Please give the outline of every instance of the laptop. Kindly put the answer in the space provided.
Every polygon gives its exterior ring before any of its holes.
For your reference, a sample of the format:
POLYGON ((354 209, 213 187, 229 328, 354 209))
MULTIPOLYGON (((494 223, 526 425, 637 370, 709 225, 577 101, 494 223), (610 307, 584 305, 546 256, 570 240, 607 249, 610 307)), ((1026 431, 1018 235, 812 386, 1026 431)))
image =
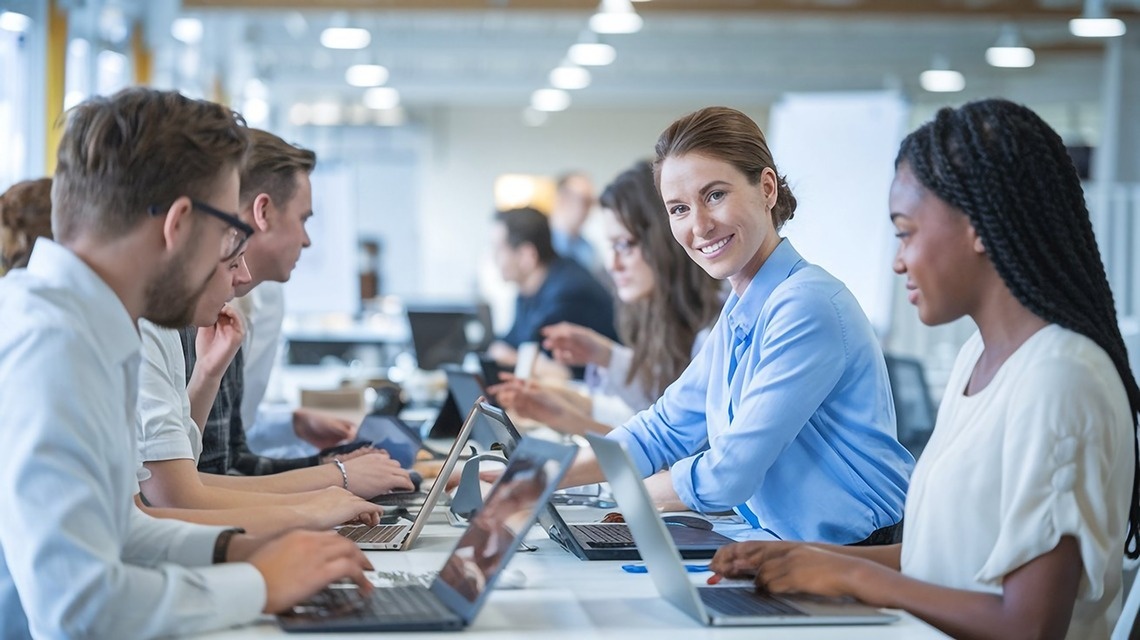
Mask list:
MULTIPOLYGON (((557 510, 552 501, 539 515, 540 524, 550 537, 576 556, 584 560, 640 560, 640 555, 626 523, 566 523, 557 510)), ((720 547, 733 542, 732 539, 710 530, 680 525, 670 525, 667 529, 685 559, 710 559, 720 547)), ((521 437, 503 409, 488 406, 485 413, 491 435, 492 447, 501 448, 508 457, 521 437)))
MULTIPOLYGON (((539 515, 539 521, 549 537, 582 560, 637 560, 642 559, 628 527, 625 523, 567 523, 552 503, 539 515)), ((691 526, 669 523, 665 526, 674 544, 684 559, 707 559, 713 557, 718 549, 734 541, 730 538, 711 530, 691 526)))
MULTIPOLYGON (((438 437, 456 429, 461 408, 473 406, 482 398, 487 401, 484 379, 480 375, 468 372, 456 367, 444 367, 447 380, 448 396, 430 432, 430 437, 438 437)), ((489 424, 486 418, 481 416, 476 422, 471 437, 472 442, 477 445, 481 453, 488 451, 499 436, 495 427, 489 424)))
POLYGON ((470 350, 467 325, 477 321, 472 310, 458 307, 423 306, 419 307, 409 306, 406 311, 414 350, 416 355, 418 367, 425 370, 435 370, 446 364, 461 364, 470 350))
MULTIPOLYGON (((447 479, 451 474, 479 417, 484 405, 476 401, 470 411, 437 476, 413 520, 402 519, 396 523, 383 523, 372 526, 364 525, 344 525, 335 529, 339 534, 352 540, 362 549, 380 551, 384 550, 397 551, 407 550, 411 547, 428 521, 431 512, 443 493, 447 479)), ((398 504, 387 506, 406 509, 414 505, 398 504)), ((375 501, 384 506, 384 496, 378 496, 375 501)))
POLYGON ((483 605, 501 573, 534 523, 537 515, 571 464, 577 452, 577 447, 527 437, 517 447, 502 475, 492 488, 482 509, 472 519, 430 586, 408 585, 374 589, 370 595, 364 596, 352 585, 338 584, 321 592, 315 598, 295 606, 291 611, 276 617, 284 631, 305 632, 458 630, 470 625, 483 605))
POLYGON ((673 605, 706 626, 826 625, 881 624, 897 621, 897 616, 851 601, 802 596, 777 596, 757 593, 754 587, 728 584, 698 587, 691 582, 677 549, 658 515, 635 465, 619 442, 588 434, 587 438, 620 506, 658 592, 673 605))

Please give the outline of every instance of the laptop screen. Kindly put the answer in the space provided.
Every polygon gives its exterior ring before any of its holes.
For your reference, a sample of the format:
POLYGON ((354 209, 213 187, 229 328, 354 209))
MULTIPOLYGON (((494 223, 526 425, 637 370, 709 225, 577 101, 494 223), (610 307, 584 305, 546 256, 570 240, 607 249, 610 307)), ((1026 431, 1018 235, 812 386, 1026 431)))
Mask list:
POLYGON ((546 503, 572 461, 577 451, 577 447, 529 438, 522 441, 510 458, 508 465, 486 499, 483 507, 472 519, 432 585, 431 590, 459 616, 470 623, 492 588, 496 579, 533 524, 539 511, 546 503))
POLYGON ((459 310, 425 310, 408 308, 407 314, 412 340, 419 368, 427 370, 437 369, 444 364, 457 364, 462 363, 469 349, 467 333, 467 325, 475 319, 470 312, 459 310))

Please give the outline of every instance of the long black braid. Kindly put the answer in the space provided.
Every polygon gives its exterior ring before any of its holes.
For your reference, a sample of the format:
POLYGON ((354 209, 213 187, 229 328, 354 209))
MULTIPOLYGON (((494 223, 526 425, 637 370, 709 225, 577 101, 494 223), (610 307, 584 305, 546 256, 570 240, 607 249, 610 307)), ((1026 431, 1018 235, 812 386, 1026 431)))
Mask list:
MULTIPOLYGON (((895 165, 905 161, 921 183, 938 197, 966 213, 983 242, 996 271, 1020 303, 1045 320, 1088 337, 1108 353, 1126 389, 1135 427, 1140 409, 1140 390, 1129 366, 1126 348, 1118 326, 1114 300, 1097 246, 1078 175, 1060 137, 1031 109, 1005 100, 991 99, 940 110, 934 119, 913 132, 903 142, 895 165)), ((1129 558, 1140 558, 1140 446, 1133 437, 1137 469, 1134 476, 1125 551, 1129 558)))

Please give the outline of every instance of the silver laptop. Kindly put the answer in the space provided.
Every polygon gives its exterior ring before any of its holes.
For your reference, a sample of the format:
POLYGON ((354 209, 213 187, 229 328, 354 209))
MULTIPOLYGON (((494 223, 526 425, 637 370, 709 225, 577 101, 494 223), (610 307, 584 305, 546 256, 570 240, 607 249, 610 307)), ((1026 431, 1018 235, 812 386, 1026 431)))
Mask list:
POLYGON ((429 490, 413 520, 403 518, 395 524, 361 525, 345 525, 337 528, 337 533, 354 541, 361 549, 376 551, 400 551, 410 549, 429 519, 432 510, 443 493, 446 483, 463 451, 465 445, 477 420, 484 419, 482 397, 471 409, 444 462, 439 474, 429 490))
POLYGON ((573 461, 578 447, 526 437, 516 448, 502 475, 492 488, 483 507, 471 520, 430 586, 415 585, 375 588, 367 597, 348 584, 326 589, 277 618, 279 626, 291 632, 390 631, 458 630, 471 624, 493 589, 500 574, 532 527, 539 511, 543 507, 573 461))
POLYGON ((696 587, 692 582, 674 543, 651 501, 640 474, 620 442, 593 435, 587 436, 618 503, 657 590, 667 601, 705 626, 825 625, 882 624, 896 621, 898 617, 871 607, 848 601, 801 596, 788 597, 757 593, 754 587, 726 585, 696 587))

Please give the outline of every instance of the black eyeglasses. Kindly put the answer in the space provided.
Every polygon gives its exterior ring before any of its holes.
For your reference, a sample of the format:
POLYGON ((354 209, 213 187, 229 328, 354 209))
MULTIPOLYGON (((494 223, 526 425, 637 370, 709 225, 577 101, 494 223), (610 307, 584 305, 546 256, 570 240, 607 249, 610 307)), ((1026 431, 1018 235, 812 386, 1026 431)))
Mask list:
MULTIPOLYGON (((224 212, 204 203, 191 199, 191 207, 223 221, 230 227, 230 232, 223 237, 221 249, 221 262, 227 262, 233 260, 240 254, 243 248, 255 231, 253 227, 245 223, 236 215, 224 212)), ((161 207, 154 205, 148 207, 148 213, 153 216, 164 215, 169 207, 161 207)))

